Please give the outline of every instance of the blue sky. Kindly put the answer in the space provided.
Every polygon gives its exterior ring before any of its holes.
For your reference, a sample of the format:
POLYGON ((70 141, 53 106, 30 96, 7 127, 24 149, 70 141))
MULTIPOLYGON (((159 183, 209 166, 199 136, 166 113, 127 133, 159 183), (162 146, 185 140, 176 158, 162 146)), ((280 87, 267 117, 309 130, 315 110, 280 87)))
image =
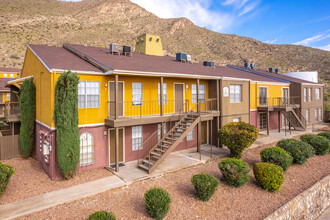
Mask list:
MULTIPOLYGON (((240 36, 251 37, 266 43, 281 44, 295 44, 313 47, 330 51, 330 0, 231 0, 136 0, 130 0, 133 2, 162 18, 186 17, 192 21, 197 25, 220 33, 235 34, 240 36)), ((67 1, 78 1, 76 0, 64 0, 67 1)))

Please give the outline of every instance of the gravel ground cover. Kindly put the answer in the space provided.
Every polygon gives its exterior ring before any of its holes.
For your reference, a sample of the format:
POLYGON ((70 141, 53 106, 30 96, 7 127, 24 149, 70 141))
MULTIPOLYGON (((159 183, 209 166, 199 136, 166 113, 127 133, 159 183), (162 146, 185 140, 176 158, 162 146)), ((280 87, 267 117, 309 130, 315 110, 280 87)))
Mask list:
MULTIPOLYGON (((220 179, 222 176, 217 166, 219 159, 214 160, 208 163, 188 168, 156 178, 146 180, 134 183, 126 187, 116 189, 75 201, 57 206, 35 213, 20 217, 19 219, 86 219, 91 213, 101 210, 106 210, 114 213, 118 219, 149 219, 145 207, 143 198, 144 192, 154 186, 164 187, 169 192, 172 198, 171 208, 166 218, 167 219, 262 219, 271 213, 297 195, 317 182, 317 181, 330 174, 330 154, 323 156, 315 156, 311 158, 303 165, 292 165, 285 174, 285 180, 281 190, 275 193, 268 192, 256 185, 252 172, 252 180, 240 188, 235 188, 227 185, 222 181, 213 197, 207 202, 203 202, 196 199, 194 189, 190 181, 191 177, 195 174, 203 172, 211 174, 220 179)), ((271 144, 262 147, 245 151, 243 156, 243 160, 248 163, 252 171, 253 164, 260 161, 259 152, 267 147, 273 146, 275 144, 271 144)))
POLYGON ((45 172, 39 162, 35 158, 31 157, 27 159, 18 158, 7 160, 3 160, 0 162, 13 166, 16 170, 14 174, 12 175, 10 180, 5 191, 0 199, 0 205, 16 201, 30 197, 57 190, 65 188, 87 182, 95 180, 100 178, 110 176, 114 174, 104 169, 93 170, 85 172, 78 173, 75 178, 68 180, 60 179, 56 179, 52 181, 45 172))

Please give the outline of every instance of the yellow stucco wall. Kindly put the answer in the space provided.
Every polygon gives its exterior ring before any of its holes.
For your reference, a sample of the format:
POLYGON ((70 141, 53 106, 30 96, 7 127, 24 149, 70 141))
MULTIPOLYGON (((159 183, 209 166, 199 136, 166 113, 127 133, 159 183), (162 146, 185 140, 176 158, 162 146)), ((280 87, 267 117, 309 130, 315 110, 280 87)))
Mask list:
POLYGON ((136 47, 135 48, 135 52, 139 52, 150 55, 160 56, 164 56, 164 54, 161 39, 159 36, 153 35, 146 34, 139 36, 137 39, 136 47))
POLYGON ((268 93, 268 98, 277 98, 282 97, 282 88, 289 88, 289 84, 267 84, 255 83, 251 83, 250 88, 250 110, 256 110, 258 105, 259 89, 259 87, 267 87, 268 93))

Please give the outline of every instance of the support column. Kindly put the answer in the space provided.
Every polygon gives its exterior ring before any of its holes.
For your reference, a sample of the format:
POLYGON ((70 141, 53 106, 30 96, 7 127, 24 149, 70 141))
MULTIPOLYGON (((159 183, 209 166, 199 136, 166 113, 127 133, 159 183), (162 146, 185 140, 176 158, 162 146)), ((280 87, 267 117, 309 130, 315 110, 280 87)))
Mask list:
POLYGON ((118 85, 118 74, 115 74, 115 120, 119 119, 118 118, 119 113, 118 109, 119 105, 119 100, 118 85))
POLYGON ((118 172, 119 170, 119 129, 117 126, 115 129, 115 171, 118 172))
POLYGON ((278 131, 280 134, 281 128, 281 111, 278 111, 278 131))
POLYGON ((200 110, 199 95, 199 79, 197 79, 196 86, 197 92, 196 90, 197 96, 197 111, 199 114, 200 110))
POLYGON ((269 112, 267 109, 267 135, 269 135, 269 112))
POLYGON ((201 123, 200 121, 197 125, 197 152, 199 152, 200 154, 200 158, 201 160, 201 132, 202 134, 201 129, 201 123))
POLYGON ((163 85, 164 87, 163 82, 163 77, 160 77, 160 115, 163 116, 164 114, 163 103, 164 105, 163 92, 163 85))

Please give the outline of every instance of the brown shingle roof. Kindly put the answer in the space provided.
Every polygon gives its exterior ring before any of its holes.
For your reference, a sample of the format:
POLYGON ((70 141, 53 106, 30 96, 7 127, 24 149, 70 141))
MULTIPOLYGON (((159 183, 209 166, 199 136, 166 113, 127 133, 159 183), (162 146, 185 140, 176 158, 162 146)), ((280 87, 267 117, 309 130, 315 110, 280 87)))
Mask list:
POLYGON ((65 49, 61 47, 57 47, 40 45, 29 45, 29 46, 42 60, 50 69, 60 69, 67 70, 72 69, 70 70, 85 71, 89 71, 102 72, 101 70, 90 64, 84 60, 73 54, 65 49))
POLYGON ((0 78, 0 91, 10 91, 10 89, 4 86, 6 85, 8 81, 12 80, 14 79, 8 78, 0 78))
POLYGON ((18 73, 19 71, 19 69, 17 68, 12 68, 0 67, 0 72, 9 73, 18 73))

